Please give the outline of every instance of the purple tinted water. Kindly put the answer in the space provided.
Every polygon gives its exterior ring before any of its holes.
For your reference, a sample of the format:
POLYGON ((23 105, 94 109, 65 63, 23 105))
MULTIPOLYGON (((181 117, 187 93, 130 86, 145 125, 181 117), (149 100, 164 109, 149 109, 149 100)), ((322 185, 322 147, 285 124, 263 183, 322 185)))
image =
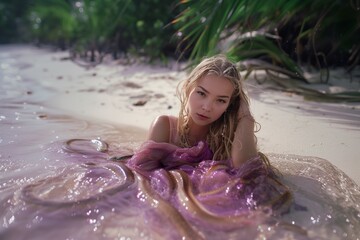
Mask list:
MULTIPOLYGON (((45 105, 47 95, 52 94, 52 90, 42 89, 32 81, 21 76, 21 68, 27 67, 18 62, 10 52, 1 52, 0 57, 0 195, 0 239, 182 239, 204 238, 209 239, 360 239, 360 189, 354 182, 328 162, 318 158, 289 155, 269 154, 270 161, 283 173, 282 181, 290 187, 294 195, 294 202, 289 212, 277 217, 260 215, 250 212, 240 226, 227 228, 218 216, 197 209, 187 192, 177 187, 173 196, 167 189, 152 189, 152 186, 163 186, 157 181, 168 181, 167 172, 155 172, 149 181, 144 180, 143 176, 132 172, 120 161, 112 161, 111 157, 131 154, 139 146, 142 134, 139 130, 100 123, 75 119, 45 105), (40 96, 31 93, 42 91, 40 96), (155 192, 162 193, 163 199, 155 192), (176 202, 180 208, 173 207, 176 202), (76 141, 68 141, 72 139, 81 139, 76 141)), ((182 180, 178 174, 173 173, 178 187, 182 180)))

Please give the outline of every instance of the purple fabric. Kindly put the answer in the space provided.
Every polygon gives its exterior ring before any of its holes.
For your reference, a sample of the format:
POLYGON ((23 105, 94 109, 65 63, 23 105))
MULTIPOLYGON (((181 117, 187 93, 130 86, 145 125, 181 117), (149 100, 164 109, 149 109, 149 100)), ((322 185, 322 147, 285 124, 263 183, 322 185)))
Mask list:
POLYGON ((280 198, 287 190, 285 186, 276 181, 276 176, 270 167, 266 165, 260 156, 249 160, 239 168, 232 168, 229 160, 219 161, 210 160, 213 154, 205 142, 200 142, 196 145, 190 148, 182 148, 166 143, 158 143, 150 141, 143 144, 141 147, 127 163, 130 168, 143 174, 151 179, 152 186, 155 191, 165 199, 171 198, 171 184, 166 170, 181 170, 187 174, 191 182, 191 189, 197 200, 209 210, 215 213, 223 215, 246 211, 257 208, 260 206, 269 206, 274 207, 275 200, 280 198))
POLYGON ((128 162, 128 166, 131 166, 132 168, 144 171, 151 171, 159 168, 163 168, 167 170, 173 169, 185 165, 193 165, 198 163, 205 159, 211 159, 213 154, 205 142, 200 142, 196 145, 190 148, 180 148, 174 145, 166 143, 158 143, 151 141, 146 141, 128 162))

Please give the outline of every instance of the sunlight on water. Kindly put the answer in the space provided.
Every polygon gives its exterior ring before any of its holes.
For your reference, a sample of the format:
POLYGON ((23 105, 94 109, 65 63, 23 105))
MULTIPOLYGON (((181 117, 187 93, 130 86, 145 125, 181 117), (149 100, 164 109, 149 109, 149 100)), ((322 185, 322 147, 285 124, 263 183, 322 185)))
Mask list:
MULTIPOLYGON (((1 220, 0 231, 0 239, 132 239, 180 239, 185 236, 189 239, 201 238, 216 239, 360 239, 360 189, 354 182, 328 162, 318 158, 291 155, 269 154, 270 161, 283 173, 283 180, 291 189, 294 195, 294 202, 288 212, 276 217, 268 217, 269 213, 249 214, 245 220, 247 225, 231 228, 222 222, 216 222, 216 216, 209 214, 213 219, 200 219, 202 212, 195 209, 190 196, 176 188, 176 198, 171 197, 171 193, 165 188, 151 189, 164 183, 169 187, 172 183, 166 172, 157 172, 152 175, 152 180, 148 183, 142 175, 134 172, 124 165, 122 157, 133 154, 133 150, 139 146, 142 134, 139 130, 126 127, 118 127, 103 123, 97 123, 75 119, 45 107, 43 103, 49 91, 39 96, 34 96, 32 91, 41 91, 28 80, 19 75, 20 65, 10 55, 2 54, 0 58, 1 99, 0 108, 0 213, 1 220), (169 202, 179 204, 181 211, 177 211, 169 202)), ((171 173, 177 185, 183 180, 179 174, 171 173)))

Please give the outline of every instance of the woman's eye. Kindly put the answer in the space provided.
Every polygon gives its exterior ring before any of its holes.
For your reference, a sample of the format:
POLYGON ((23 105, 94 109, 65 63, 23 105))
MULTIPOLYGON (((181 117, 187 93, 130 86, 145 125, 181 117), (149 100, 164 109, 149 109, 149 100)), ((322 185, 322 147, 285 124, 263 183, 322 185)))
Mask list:
POLYGON ((205 93, 201 91, 197 91, 197 93, 201 96, 205 96, 205 93))
POLYGON ((220 103, 224 103, 225 105, 226 101, 222 99, 218 99, 219 104, 220 103))

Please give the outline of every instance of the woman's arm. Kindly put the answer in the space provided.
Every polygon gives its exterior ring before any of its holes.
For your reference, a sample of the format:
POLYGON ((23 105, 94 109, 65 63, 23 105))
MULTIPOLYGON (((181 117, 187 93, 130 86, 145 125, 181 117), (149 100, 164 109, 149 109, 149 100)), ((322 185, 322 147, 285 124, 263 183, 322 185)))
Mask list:
POLYGON ((169 138, 170 132, 170 128, 169 117, 165 115, 161 115, 156 118, 150 127, 148 135, 147 140, 151 140, 157 142, 165 142, 169 143, 170 139, 169 138))
POLYGON ((240 107, 239 111, 238 124, 235 132, 234 139, 232 146, 232 162, 234 167, 237 168, 239 167, 248 160, 258 155, 256 140, 254 133, 255 121, 250 112, 249 107, 246 101, 242 101, 240 107))
POLYGON ((232 146, 232 162, 234 167, 237 168, 239 167, 249 159, 257 156, 258 154, 254 132, 254 119, 250 116, 245 116, 239 120, 239 122, 235 132, 234 140, 232 146))

